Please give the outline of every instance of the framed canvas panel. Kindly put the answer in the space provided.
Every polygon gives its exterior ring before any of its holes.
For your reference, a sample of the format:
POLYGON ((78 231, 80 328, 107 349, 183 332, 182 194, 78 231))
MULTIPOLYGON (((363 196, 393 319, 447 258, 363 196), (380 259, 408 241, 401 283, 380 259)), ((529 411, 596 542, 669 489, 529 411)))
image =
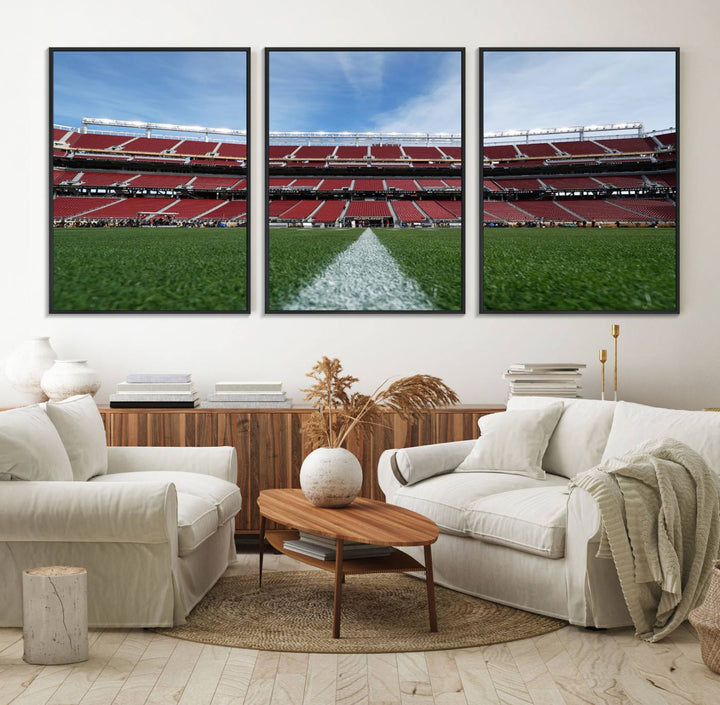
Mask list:
POLYGON ((410 49, 266 48, 266 159, 267 163, 266 262, 266 312, 457 313, 464 312, 464 143, 464 49, 410 49))
POLYGON ((480 60, 482 134, 481 313, 548 312, 678 313, 679 309, 678 136, 678 82, 679 50, 675 48, 507 49, 483 49, 480 60))
POLYGON ((168 312, 187 313, 249 313, 249 49, 174 48, 170 49, 50 48, 50 313, 168 312))

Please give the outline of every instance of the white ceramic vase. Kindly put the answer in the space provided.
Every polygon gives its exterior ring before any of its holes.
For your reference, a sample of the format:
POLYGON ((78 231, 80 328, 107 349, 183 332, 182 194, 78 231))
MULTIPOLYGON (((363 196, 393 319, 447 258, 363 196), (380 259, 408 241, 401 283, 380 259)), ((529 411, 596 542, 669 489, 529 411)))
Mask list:
POLYGON ((95 370, 89 367, 86 360, 56 360, 53 366, 43 374, 41 381, 42 389, 51 401, 59 401, 75 395, 88 394, 94 396, 100 387, 100 380, 95 370))
POLYGON ((41 387, 41 378, 46 371, 52 367, 57 355, 49 343, 49 337, 37 337, 26 340, 6 359, 5 371, 7 378, 16 390, 32 397, 33 402, 47 401, 47 397, 41 387))
POLYGON ((300 472, 300 485, 305 495, 311 504, 320 507, 342 507, 348 505, 357 497, 362 485, 362 468, 357 458, 349 451, 343 448, 320 448, 311 452, 303 461, 300 472))

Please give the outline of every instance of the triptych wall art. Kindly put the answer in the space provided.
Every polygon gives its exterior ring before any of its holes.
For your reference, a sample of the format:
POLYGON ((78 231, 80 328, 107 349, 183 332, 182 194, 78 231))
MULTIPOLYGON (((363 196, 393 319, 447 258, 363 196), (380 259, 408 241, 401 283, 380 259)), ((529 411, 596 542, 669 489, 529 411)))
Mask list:
POLYGON ((615 49, 599 50, 507 50, 485 50, 481 56, 481 81, 483 137, 482 180, 483 222, 481 248, 482 274, 481 312, 677 312, 678 306, 677 162, 678 108, 678 50, 615 49))
POLYGON ((181 49, 173 50, 117 49, 50 49, 51 180, 50 312, 248 312, 249 108, 249 49, 181 49))
MULTIPOLYGON (((678 49, 487 49, 480 51, 480 196, 465 189, 465 50, 461 48, 277 48, 265 50, 265 214, 265 313, 463 313, 465 309, 465 197, 479 201, 482 219, 470 234, 479 243, 479 313, 678 312, 678 49)), ((121 312, 249 313, 249 233, 264 230, 250 220, 249 49, 50 49, 50 313, 121 312)))

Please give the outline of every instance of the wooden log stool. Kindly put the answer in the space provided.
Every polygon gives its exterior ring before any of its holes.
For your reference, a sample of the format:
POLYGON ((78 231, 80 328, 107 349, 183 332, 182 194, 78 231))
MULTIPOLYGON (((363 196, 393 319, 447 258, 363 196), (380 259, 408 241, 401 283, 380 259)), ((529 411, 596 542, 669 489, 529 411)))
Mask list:
POLYGON ((23 615, 24 661, 33 664, 49 665, 73 663, 88 660, 87 579, 86 569, 77 567, 51 566, 31 569, 23 571, 23 615))

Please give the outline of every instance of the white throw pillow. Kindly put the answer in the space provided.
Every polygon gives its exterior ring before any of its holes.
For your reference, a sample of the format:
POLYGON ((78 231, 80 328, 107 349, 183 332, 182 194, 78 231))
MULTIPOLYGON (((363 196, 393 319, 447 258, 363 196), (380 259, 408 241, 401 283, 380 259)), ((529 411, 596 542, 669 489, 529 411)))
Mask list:
MULTIPOLYGON (((564 411, 550 439, 542 464, 546 472, 570 478, 599 464, 609 437, 616 402, 587 399, 563 399, 564 411)), ((545 407, 551 403, 558 403, 551 397, 529 397, 517 396, 510 399, 507 406, 508 411, 545 407)))
POLYGON ((467 458, 457 467, 456 472, 499 472, 524 475, 538 479, 545 479, 545 473, 542 467, 542 460, 552 433, 563 411, 563 403, 554 403, 541 409, 535 409, 501 412, 481 417, 478 422, 481 434, 467 458))
POLYGON ((645 441, 662 438, 672 438, 687 445, 700 454, 714 473, 720 477, 720 413, 712 412, 666 409, 626 402, 618 402, 607 444, 602 458, 602 462, 615 457, 620 457, 645 441))
POLYGON ((90 395, 80 395, 58 402, 47 402, 46 407, 47 415, 57 430, 71 463, 73 476, 76 481, 86 481, 94 476, 107 474, 108 458, 105 429, 98 408, 90 395))
POLYGON ((7 411, 0 413, 0 478, 6 480, 40 480, 73 481, 73 473, 69 458, 58 433, 44 410, 34 405, 7 411))

